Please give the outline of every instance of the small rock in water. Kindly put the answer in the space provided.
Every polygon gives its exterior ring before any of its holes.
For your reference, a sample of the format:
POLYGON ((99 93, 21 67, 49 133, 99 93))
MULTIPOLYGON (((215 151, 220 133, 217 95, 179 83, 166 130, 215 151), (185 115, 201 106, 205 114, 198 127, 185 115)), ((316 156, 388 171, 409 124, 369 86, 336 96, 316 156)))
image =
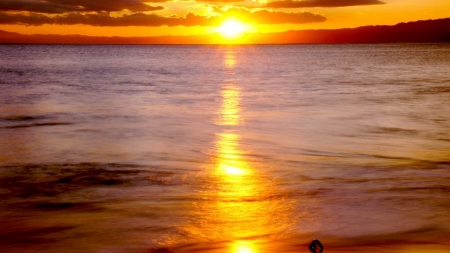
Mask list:
POLYGON ((313 240, 309 246, 309 250, 314 253, 322 253, 324 248, 323 247, 323 246, 319 240, 313 240))

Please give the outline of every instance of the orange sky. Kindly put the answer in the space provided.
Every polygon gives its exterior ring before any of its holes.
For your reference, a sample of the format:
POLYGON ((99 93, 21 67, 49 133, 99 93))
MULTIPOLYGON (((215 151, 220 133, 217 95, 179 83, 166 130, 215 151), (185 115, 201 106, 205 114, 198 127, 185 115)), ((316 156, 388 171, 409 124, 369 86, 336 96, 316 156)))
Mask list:
POLYGON ((186 35, 210 33, 216 32, 223 20, 232 17, 244 23, 247 32, 280 32, 288 30, 321 29, 329 29, 353 27, 368 25, 391 25, 402 22, 421 20, 445 18, 450 17, 450 0, 444 0, 302 0, 298 1, 290 0, 222 0, 173 1, 167 0, 114 0, 104 1, 82 0, 1 0, 0 5, 0 30, 29 34, 76 34, 96 36, 148 36, 171 35, 186 35))

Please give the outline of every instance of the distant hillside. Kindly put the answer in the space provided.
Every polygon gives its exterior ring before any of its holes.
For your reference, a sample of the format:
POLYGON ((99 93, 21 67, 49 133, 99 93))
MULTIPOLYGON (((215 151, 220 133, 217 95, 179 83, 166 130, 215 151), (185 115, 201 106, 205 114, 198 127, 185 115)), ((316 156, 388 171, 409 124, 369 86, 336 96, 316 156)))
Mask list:
POLYGON ((350 29, 324 30, 314 30, 292 31, 281 33, 276 36, 270 34, 258 37, 259 43, 273 43, 279 40, 289 43, 391 43, 408 42, 415 43, 438 42, 450 42, 450 18, 445 19, 420 21, 406 23, 402 23, 392 26, 368 26, 350 29))
MULTIPOLYGON (((414 43, 437 42, 450 42, 450 18, 444 19, 420 21, 406 23, 402 23, 392 26, 368 26, 356 28, 329 30, 311 30, 289 31, 280 33, 260 34, 249 34, 245 35, 246 41, 253 44, 291 44, 314 43, 385 43, 410 42, 414 43)), ((34 43, 57 44, 215 44, 220 42, 217 34, 207 35, 183 36, 136 37, 99 37, 75 35, 23 35, 16 33, 6 32, 0 30, 0 43, 34 43)))
POLYGON ((14 37, 21 36, 20 34, 11 32, 4 31, 0 30, 0 41, 1 41, 5 38, 14 37))

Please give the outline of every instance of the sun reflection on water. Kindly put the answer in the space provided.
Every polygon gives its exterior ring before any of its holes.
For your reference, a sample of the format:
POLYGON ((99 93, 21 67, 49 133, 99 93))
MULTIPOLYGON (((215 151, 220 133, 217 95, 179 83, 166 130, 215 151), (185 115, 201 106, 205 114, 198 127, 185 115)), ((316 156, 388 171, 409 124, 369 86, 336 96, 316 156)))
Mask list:
POLYGON ((233 71, 234 68, 237 62, 236 63, 236 58, 235 53, 237 53, 233 50, 226 50, 224 56, 224 64, 225 68, 229 71, 233 71))
POLYGON ((217 153, 217 168, 219 174, 238 175, 242 175, 248 173, 248 166, 242 158, 241 156, 243 152, 237 148, 239 137, 237 134, 229 133, 218 134, 216 145, 217 153))
POLYGON ((237 241, 232 244, 232 252, 239 253, 258 253, 255 246, 253 242, 249 241, 237 241))
POLYGON ((238 64, 235 49, 231 48, 224 53, 224 69, 229 78, 225 80, 221 88, 221 101, 218 107, 215 123, 220 127, 211 146, 211 159, 205 173, 200 176, 200 193, 192 211, 193 218, 190 223, 183 228, 183 233, 196 242, 214 243, 215 252, 240 253, 263 253, 269 251, 260 245, 266 244, 271 236, 279 235, 290 228, 294 224, 293 217, 293 201, 284 196, 282 191, 278 189, 276 181, 264 172, 264 164, 260 161, 253 159, 252 151, 244 147, 245 136, 241 132, 244 121, 242 116, 243 104, 241 87, 233 77, 238 64))
POLYGON ((209 170, 209 179, 207 183, 207 190, 204 194, 210 201, 197 210, 201 215, 201 233, 211 241, 228 241, 228 252, 241 253, 260 253, 258 245, 260 239, 284 231, 293 222, 289 220, 292 206, 282 195, 276 188, 274 181, 263 173, 262 166, 249 159, 251 152, 242 147, 243 136, 239 132, 239 127, 243 125, 244 120, 241 115, 242 107, 241 89, 236 81, 232 78, 237 65, 236 52, 232 48, 224 53, 224 68, 230 78, 225 81, 221 89, 221 103, 217 115, 216 124, 223 127, 221 132, 217 133, 214 143, 212 166, 209 170))
POLYGON ((226 84, 222 89, 222 97, 224 98, 217 123, 221 125, 235 126, 241 124, 241 118, 239 114, 241 109, 240 108, 240 90, 236 85, 232 84, 226 84))
MULTIPOLYGON (((218 125, 235 126, 242 124, 240 113, 241 109, 241 98, 240 94, 241 92, 239 86, 236 85, 233 79, 228 79, 230 80, 226 80, 221 90, 222 102, 220 110, 218 113, 219 116, 216 122, 218 125)), ((233 76, 234 74, 234 68, 237 64, 235 56, 234 51, 227 51, 224 56, 224 65, 225 71, 228 75, 233 76)))

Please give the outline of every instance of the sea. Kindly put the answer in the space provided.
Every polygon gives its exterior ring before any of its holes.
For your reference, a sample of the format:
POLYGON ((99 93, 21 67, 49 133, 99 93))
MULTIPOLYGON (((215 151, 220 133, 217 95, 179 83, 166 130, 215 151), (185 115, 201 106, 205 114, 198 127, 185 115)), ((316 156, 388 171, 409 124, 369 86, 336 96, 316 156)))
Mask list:
POLYGON ((398 253, 450 252, 450 43, 438 44, 236 45, 0 45, 0 251, 10 253, 167 253, 176 252, 235 253, 310 252, 308 245, 315 239, 320 240, 325 252, 375 252, 398 253))

